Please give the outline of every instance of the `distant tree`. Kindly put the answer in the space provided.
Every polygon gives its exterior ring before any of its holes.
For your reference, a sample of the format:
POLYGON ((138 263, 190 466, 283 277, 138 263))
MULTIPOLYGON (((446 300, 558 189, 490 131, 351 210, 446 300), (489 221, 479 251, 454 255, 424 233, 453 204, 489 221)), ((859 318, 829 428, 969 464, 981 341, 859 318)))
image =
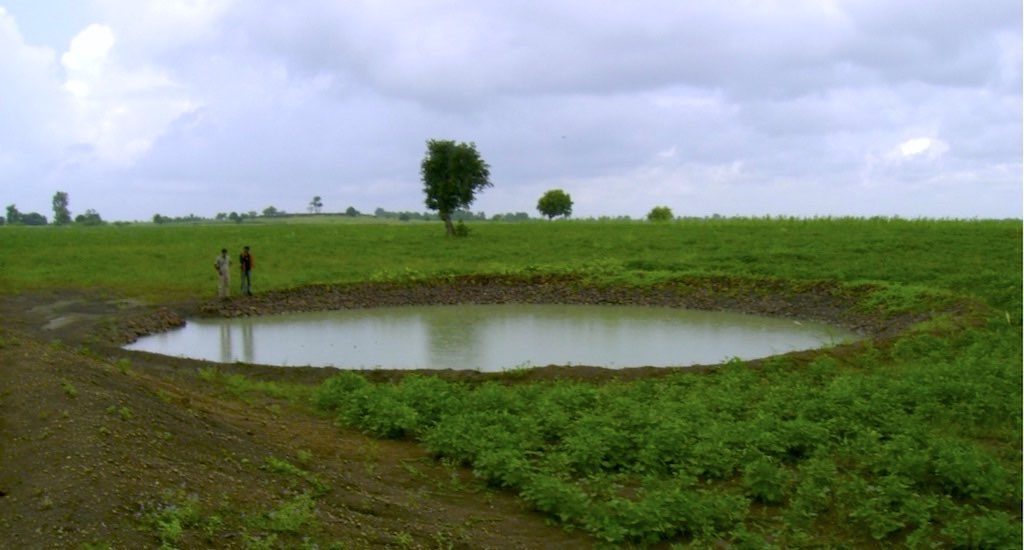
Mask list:
POLYGON ((559 189, 554 189, 546 192, 539 200, 537 206, 538 211, 543 215, 551 219, 556 216, 570 217, 572 210, 572 201, 570 195, 559 189))
POLYGON ((6 206, 6 211, 7 213, 6 218, 8 224, 16 224, 21 223, 22 214, 18 210, 14 204, 6 206))
POLYGON ((241 223, 243 219, 242 215, 241 217, 237 212, 232 211, 228 216, 227 219, 236 223, 241 223))
POLYGON ((165 222, 169 220, 165 217, 158 213, 156 213, 155 215, 154 213, 152 220, 154 224, 160 224, 167 223, 165 222))
POLYGON ((452 223, 452 214, 458 210, 467 208, 474 201, 476 192, 492 185, 489 179, 489 166, 481 157, 477 151, 474 143, 459 143, 449 140, 427 140, 427 152, 421 164, 421 176, 426 196, 426 207, 436 211, 445 225, 446 235, 455 236, 455 228, 452 223))
POLYGON ((2 216, 0 216, 0 226, 6 225, 6 218, 2 216))
POLYGON ((246 213, 246 217, 251 218, 255 218, 259 216, 259 214, 255 211, 249 211, 246 213))
POLYGON ((351 206, 350 206, 345 210, 345 215, 351 217, 357 217, 361 215, 361 214, 358 210, 351 206))
POLYGON ((655 222, 662 222, 671 221, 674 217, 671 209, 666 206, 655 206, 647 215, 648 221, 655 222))
POLYGON ((323 206, 323 204, 320 196, 314 196, 310 202, 308 208, 310 213, 314 213, 319 214, 323 206))
POLYGON ((42 225, 47 225, 47 218, 44 216, 36 212, 31 212, 33 213, 22 214, 20 218, 20 223, 27 225, 31 225, 35 226, 42 225))
POLYGON ((67 192, 57 191, 53 197, 52 202, 52 206, 54 214, 53 221, 54 225, 64 225, 69 223, 72 221, 68 207, 69 199, 67 192))
POLYGON ((222 212, 220 212, 215 215, 215 219, 219 221, 222 221, 227 219, 228 215, 229 214, 222 212))
POLYGON ((268 217, 273 217, 279 215, 279 211, 273 206, 269 206, 263 210, 263 216, 268 217))
POLYGON ((407 212, 403 212, 399 214, 398 219, 401 221, 410 221, 411 217, 411 215, 407 212))
POLYGON ((101 225, 105 223, 97 211, 93 209, 87 209, 85 213, 75 217, 75 223, 83 225, 101 225))

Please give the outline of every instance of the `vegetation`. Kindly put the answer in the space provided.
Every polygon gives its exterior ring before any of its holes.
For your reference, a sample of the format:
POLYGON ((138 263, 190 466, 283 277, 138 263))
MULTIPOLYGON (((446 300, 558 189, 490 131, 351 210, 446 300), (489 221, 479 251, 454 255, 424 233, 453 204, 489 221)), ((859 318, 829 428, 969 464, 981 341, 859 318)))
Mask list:
POLYGON ((322 200, 320 196, 314 196, 310 202, 308 208, 309 212, 312 213, 318 214, 322 211, 323 205, 322 200))
POLYGON ((31 226, 46 225, 47 221, 46 217, 36 212, 26 213, 20 212, 14 204, 6 206, 6 224, 11 225, 27 225, 31 226))
MULTIPOLYGON (((443 460, 465 464, 492 486, 514 492, 555 521, 613 544, 670 542, 705 546, 729 544, 741 547, 877 546, 1015 548, 1021 538, 1021 222, 876 219, 746 219, 686 220, 657 224, 618 222, 481 224, 470 239, 436 240, 426 224, 371 225, 351 223, 66 228, 56 240, 51 231, 7 226, 0 232, 1 293, 80 287, 110 289, 155 300, 214 295, 206 258, 219 247, 250 244, 261 257, 261 288, 283 288, 315 283, 434 280, 460 274, 571 275, 583 284, 636 286, 719 277, 812 286, 824 281, 876 289, 860 306, 881 316, 913 311, 923 322, 895 338, 816 354, 775 358, 755 366, 736 361, 709 372, 601 384, 567 381, 529 383, 515 377, 475 384, 450 382, 432 376, 408 376, 393 383, 374 383, 353 372, 331 378, 310 394, 209 371, 199 374, 243 398, 262 392, 309 400, 340 422, 380 437, 415 439, 443 460)), ((256 537, 284 537, 315 528, 317 477, 285 460, 267 459, 266 469, 294 480, 302 494, 277 504, 251 524, 256 537)), ((192 512, 153 516, 161 542, 180 540, 179 527, 201 524, 192 512)))
POLYGON ((468 208, 474 200, 477 192, 492 185, 489 179, 489 167, 479 154, 474 143, 458 143, 448 140, 428 140, 427 145, 427 153, 421 164, 421 176, 426 196, 426 205, 429 209, 437 211, 439 216, 444 223, 447 236, 457 236, 452 220, 452 215, 456 210, 468 208))
POLYGON ((75 217, 75 223, 83 225, 101 225, 105 223, 98 212, 93 209, 87 209, 86 212, 75 217))
POLYGON ((71 216, 68 208, 69 200, 67 192, 57 191, 52 200, 52 205, 54 214, 53 221, 54 225, 65 225, 71 222, 71 216))
POLYGON ((655 222, 665 222, 673 220, 673 212, 668 206, 655 206, 647 215, 648 221, 655 222))
POLYGON ((557 216, 570 217, 572 210, 572 201, 570 195, 559 189, 554 189, 546 192, 539 200, 537 206, 538 211, 543 215, 551 219, 557 216))

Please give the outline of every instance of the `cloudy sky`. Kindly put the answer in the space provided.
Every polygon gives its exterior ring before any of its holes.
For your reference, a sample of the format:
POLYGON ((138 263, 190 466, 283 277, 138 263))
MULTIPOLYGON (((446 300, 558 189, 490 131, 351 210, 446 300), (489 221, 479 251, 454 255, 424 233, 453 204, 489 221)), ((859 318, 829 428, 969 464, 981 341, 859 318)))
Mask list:
POLYGON ((547 189, 562 188, 573 197, 575 216, 644 215, 654 205, 667 205, 678 215, 898 215, 908 217, 1021 217, 1022 199, 1022 20, 1020 0, 645 0, 629 1, 577 0, 292 0, 284 2, 230 0, 0 0, 0 204, 50 215, 54 191, 68 191, 73 216, 91 207, 107 219, 150 219, 154 213, 174 216, 263 209, 269 206, 298 213, 318 194, 328 211, 425 210, 418 170, 429 138, 474 142, 491 169, 493 186, 478 196, 473 211, 536 213, 536 201, 547 189))

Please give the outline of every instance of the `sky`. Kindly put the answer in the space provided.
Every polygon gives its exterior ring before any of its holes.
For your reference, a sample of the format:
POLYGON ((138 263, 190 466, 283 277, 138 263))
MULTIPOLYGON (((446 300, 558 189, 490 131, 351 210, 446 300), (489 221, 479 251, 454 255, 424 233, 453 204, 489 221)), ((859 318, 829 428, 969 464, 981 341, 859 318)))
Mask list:
POLYGON ((429 138, 472 142, 490 167, 492 186, 480 192, 470 209, 490 215, 523 211, 537 217, 536 202, 547 189, 562 189, 573 198, 573 217, 644 216, 653 206, 668 206, 679 216, 887 216, 949 218, 1021 218, 1022 209, 1022 17, 1020 0, 632 0, 387 0, 261 2, 234 0, 0 0, 0 205, 51 216, 54 192, 68 192, 72 216, 93 208, 109 221, 253 211, 269 208, 304 213, 313 196, 321 196, 325 211, 426 211, 419 169, 429 138))

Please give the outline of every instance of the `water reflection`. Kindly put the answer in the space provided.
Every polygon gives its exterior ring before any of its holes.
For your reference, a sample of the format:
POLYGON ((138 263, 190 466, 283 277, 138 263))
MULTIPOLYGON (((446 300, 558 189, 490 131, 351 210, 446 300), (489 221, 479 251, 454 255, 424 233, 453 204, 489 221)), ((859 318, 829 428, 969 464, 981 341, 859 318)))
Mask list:
POLYGON ((748 359, 838 343, 855 337, 851 333, 824 325, 728 313, 625 306, 512 305, 468 305, 389 308, 283 315, 253 318, 191 321, 180 330, 141 339, 128 348, 223 362, 243 362, 282 365, 337 366, 347 368, 446 368, 494 371, 525 365, 580 364, 611 367, 642 366, 673 366, 715 363, 734 357, 748 359))
POLYGON ((220 340, 220 348, 219 361, 224 363, 233 361, 234 354, 233 356, 231 333, 231 326, 227 324, 222 324, 219 326, 220 340))
POLYGON ((251 320, 247 319, 241 323, 242 341, 242 359, 244 362, 251 363, 255 362, 253 328, 251 320))

